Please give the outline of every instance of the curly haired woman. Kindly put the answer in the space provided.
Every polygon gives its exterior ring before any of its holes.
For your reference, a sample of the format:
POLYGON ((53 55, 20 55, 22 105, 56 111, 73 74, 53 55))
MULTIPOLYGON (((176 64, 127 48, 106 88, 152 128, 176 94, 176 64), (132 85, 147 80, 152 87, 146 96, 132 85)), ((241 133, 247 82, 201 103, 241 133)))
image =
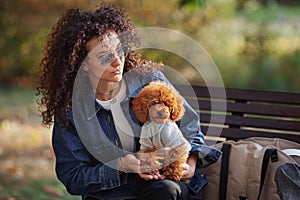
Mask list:
MULTIPOLYGON (((81 195, 83 199, 188 199, 192 190, 199 187, 192 184, 186 184, 182 181, 176 182, 165 179, 160 175, 151 175, 141 172, 140 162, 137 158, 135 153, 139 150, 138 138, 141 130, 141 125, 133 113, 131 102, 140 90, 151 81, 158 80, 169 82, 159 69, 160 65, 143 59, 138 53, 130 49, 130 44, 139 43, 139 37, 132 22, 127 17, 125 11, 112 5, 103 5, 93 12, 79 9, 69 9, 55 25, 48 37, 43 57, 41 61, 42 72, 41 77, 41 84, 38 88, 38 94, 42 95, 39 103, 44 125, 49 126, 54 125, 52 142, 56 158, 56 173, 58 178, 65 186, 70 194, 81 195)), ((210 151, 208 155, 208 147, 204 145, 203 136, 200 130, 200 124, 198 116, 185 101, 186 113, 178 125, 185 137, 191 144, 192 148, 182 179, 189 179, 194 176, 197 164, 201 166, 217 160, 220 152, 210 151)))

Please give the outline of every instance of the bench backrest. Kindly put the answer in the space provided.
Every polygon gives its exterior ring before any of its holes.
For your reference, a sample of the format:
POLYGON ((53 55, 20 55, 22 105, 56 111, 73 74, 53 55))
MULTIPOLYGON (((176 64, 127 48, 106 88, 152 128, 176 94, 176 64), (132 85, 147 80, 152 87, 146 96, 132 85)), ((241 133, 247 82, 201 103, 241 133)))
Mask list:
POLYGON ((300 93, 275 92, 271 91, 263 91, 239 89, 220 88, 197 86, 175 86, 181 94, 200 115, 201 124, 203 133, 210 139, 214 139, 215 135, 217 140, 228 139, 236 140, 251 137, 265 137, 282 138, 294 141, 300 143, 300 93))

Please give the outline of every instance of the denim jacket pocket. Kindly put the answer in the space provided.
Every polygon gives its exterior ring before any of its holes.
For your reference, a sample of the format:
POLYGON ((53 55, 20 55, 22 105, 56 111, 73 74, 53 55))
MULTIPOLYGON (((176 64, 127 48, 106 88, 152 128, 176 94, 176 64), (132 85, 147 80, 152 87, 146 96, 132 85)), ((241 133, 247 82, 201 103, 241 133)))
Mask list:
POLYGON ((204 187, 208 182, 207 179, 200 175, 201 174, 195 173, 193 177, 192 177, 187 185, 187 186, 189 189, 192 195, 198 194, 204 187))

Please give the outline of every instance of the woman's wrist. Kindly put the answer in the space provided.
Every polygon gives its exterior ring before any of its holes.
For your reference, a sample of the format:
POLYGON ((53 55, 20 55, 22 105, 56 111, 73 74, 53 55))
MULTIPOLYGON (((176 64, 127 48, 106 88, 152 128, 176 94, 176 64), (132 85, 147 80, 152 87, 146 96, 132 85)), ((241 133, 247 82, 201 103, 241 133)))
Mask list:
POLYGON ((187 165, 188 163, 195 171, 196 168, 198 156, 196 153, 192 153, 189 157, 187 161, 187 165))
POLYGON ((118 170, 121 172, 125 172, 126 170, 126 168, 124 164, 124 159, 123 161, 124 157, 119 157, 118 160, 118 170))

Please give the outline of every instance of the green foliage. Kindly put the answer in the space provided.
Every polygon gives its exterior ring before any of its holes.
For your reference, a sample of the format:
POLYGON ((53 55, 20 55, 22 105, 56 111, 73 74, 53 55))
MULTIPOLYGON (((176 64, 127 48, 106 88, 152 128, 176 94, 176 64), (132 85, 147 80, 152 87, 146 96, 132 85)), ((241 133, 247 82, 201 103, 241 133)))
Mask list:
MULTIPOLYGON (((130 18, 140 27, 154 26, 178 30, 199 42, 207 51, 216 63, 222 75, 226 86, 259 89, 284 90, 298 92, 300 89, 299 78, 299 57, 299 25, 300 9, 299 4, 273 0, 266 1, 262 0, 255 1, 247 0, 212 0, 208 1, 202 0, 154 0, 150 1, 146 0, 137 1, 133 0, 126 1, 118 0, 107 0, 104 2, 111 2, 120 6, 127 10, 130 18)), ((99 2, 95 0, 81 0, 65 1, 61 0, 47 1, 41 3, 37 0, 19 0, 17 1, 1 1, 0 12, 0 63, 0 86, 13 85, 32 86, 38 81, 37 72, 42 50, 45 44, 45 38, 51 27, 61 15, 64 10, 69 7, 94 8, 99 2)), ((175 55, 146 52, 145 56, 158 61, 162 61, 185 74, 186 68, 192 68, 186 61, 175 55)), ((186 75, 191 82, 199 82, 192 76, 186 75)))
POLYGON ((51 27, 66 8, 72 5, 70 4, 82 6, 83 1, 78 0, 70 3, 58 0, 50 1, 45 1, 42 3, 38 0, 19 0, 17 1, 0 1, 0 26, 1 30, 0 35, 0 68, 1 72, 0 79, 0 86, 4 87, 5 86, 15 85, 20 86, 32 86, 37 80, 37 72, 42 50, 45 44, 45 37, 49 32, 51 27))
POLYGON ((203 7, 205 3, 205 0, 179 0, 179 2, 178 3, 180 8, 184 8, 184 7, 189 9, 192 10, 193 10, 203 7))

